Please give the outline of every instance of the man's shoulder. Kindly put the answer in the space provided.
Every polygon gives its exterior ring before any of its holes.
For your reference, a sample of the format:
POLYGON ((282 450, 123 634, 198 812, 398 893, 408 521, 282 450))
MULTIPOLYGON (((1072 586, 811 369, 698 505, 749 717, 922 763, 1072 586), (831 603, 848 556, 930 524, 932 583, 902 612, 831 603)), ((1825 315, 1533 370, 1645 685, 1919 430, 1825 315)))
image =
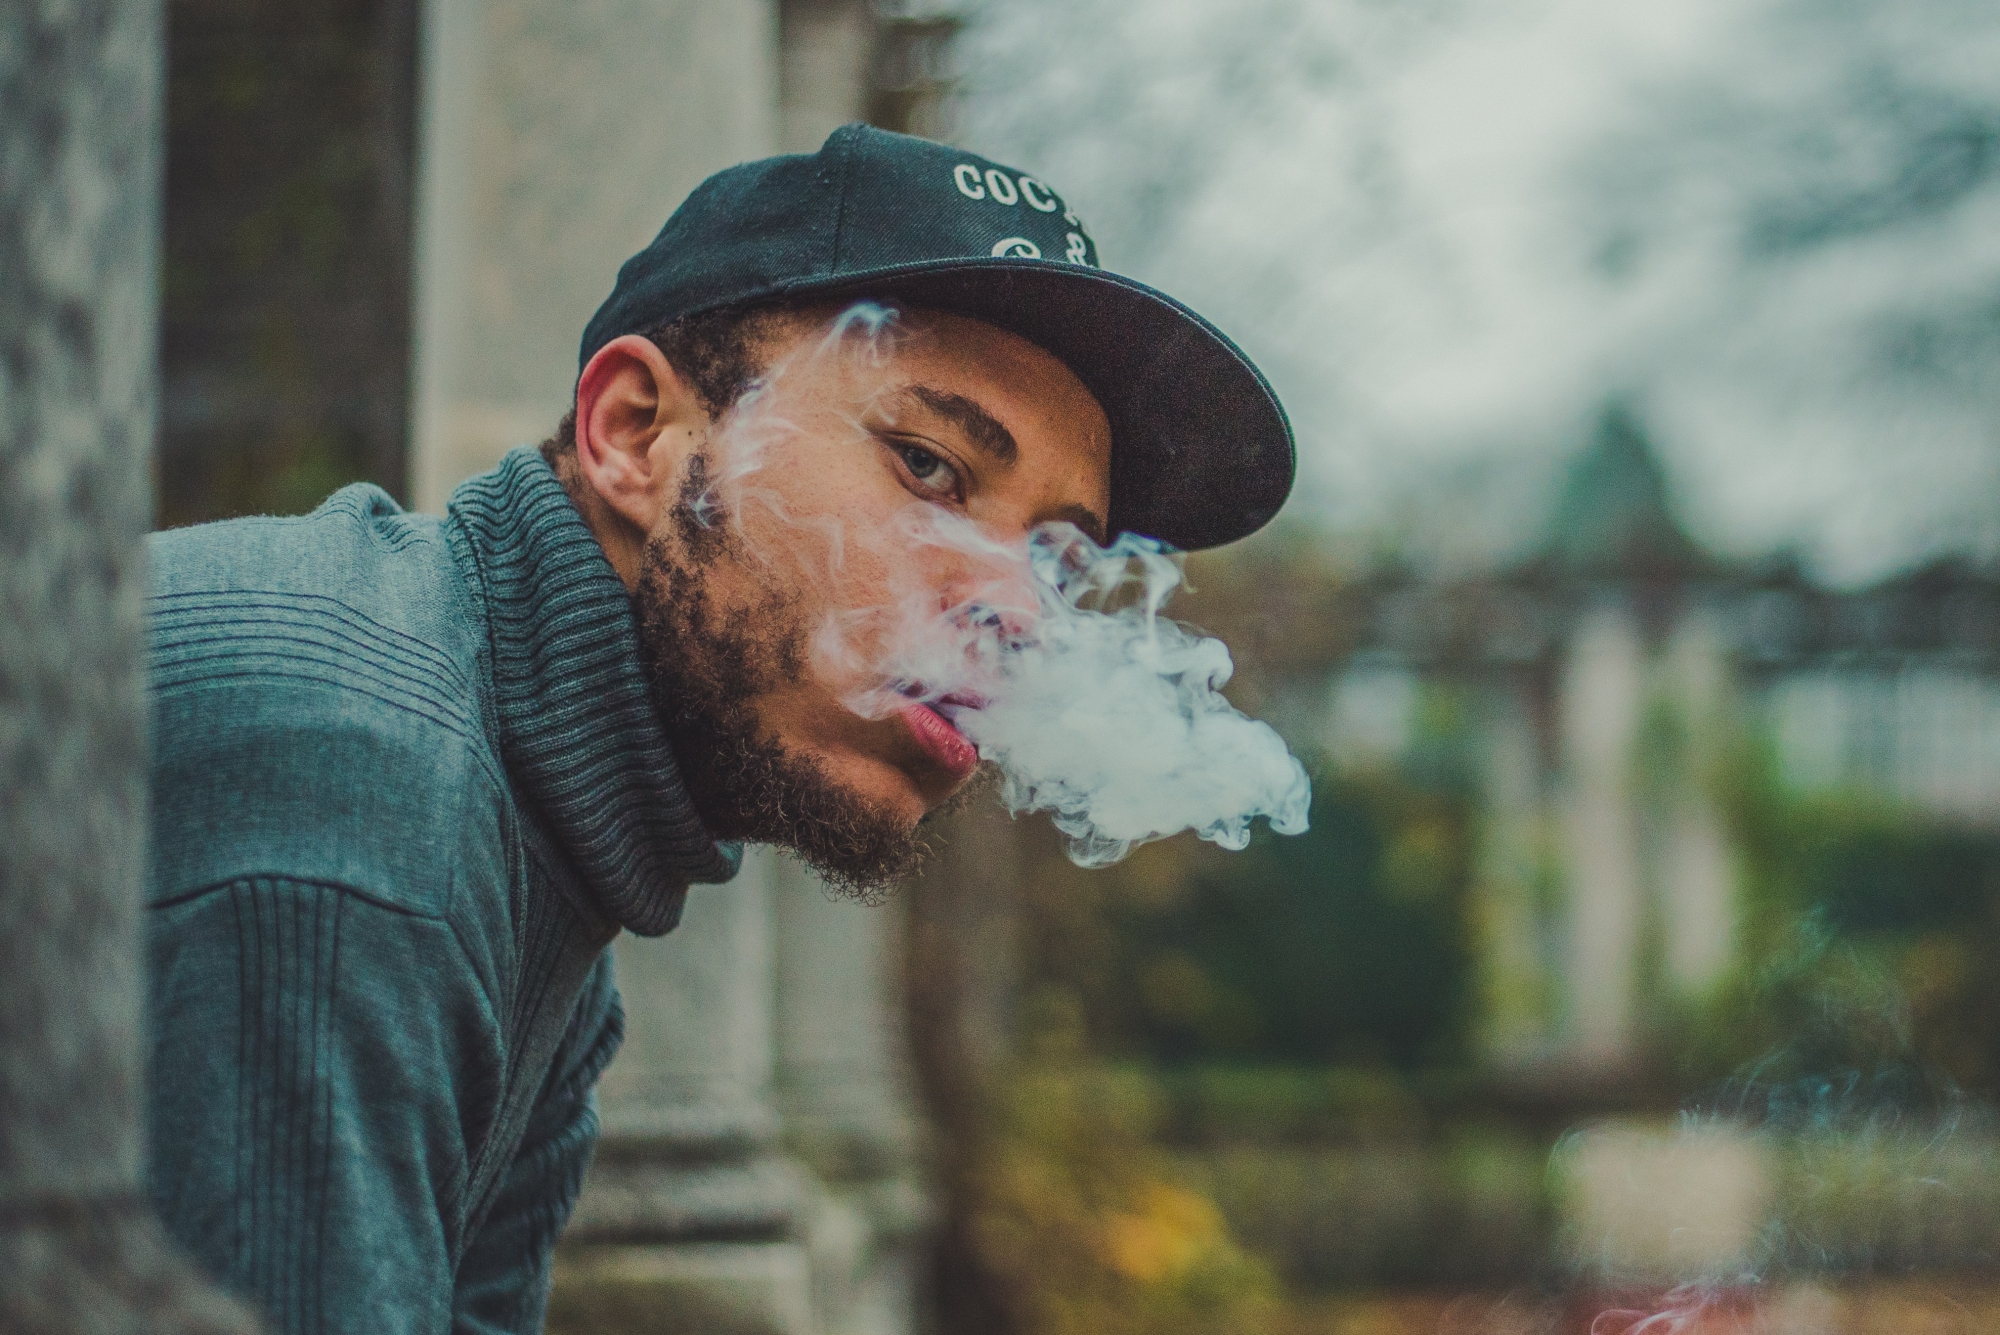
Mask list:
POLYGON ((240 518, 154 533, 148 539, 151 590, 155 601, 232 592, 338 602, 418 625, 467 595, 437 517, 404 512, 389 495, 371 484, 354 484, 338 491, 305 516, 240 518))
POLYGON ((491 738, 483 656, 486 626, 437 519, 404 513, 378 488, 345 488, 309 517, 228 521, 154 536, 148 622, 149 674, 154 703, 155 898, 174 896, 243 876, 280 875, 365 887, 412 912, 443 913, 455 876, 505 873, 478 863, 504 859, 504 782, 491 738))
MULTIPOLYGON (((480 606, 450 549, 440 520, 404 513, 377 487, 358 485, 343 489, 307 517, 233 520, 154 535, 150 544, 151 594, 148 604, 149 683, 157 698, 188 697, 232 721, 274 699, 312 721, 348 728, 405 733, 431 746, 444 734, 476 736, 483 734, 485 622, 480 606)), ((265 721, 283 727, 290 712, 265 721)))

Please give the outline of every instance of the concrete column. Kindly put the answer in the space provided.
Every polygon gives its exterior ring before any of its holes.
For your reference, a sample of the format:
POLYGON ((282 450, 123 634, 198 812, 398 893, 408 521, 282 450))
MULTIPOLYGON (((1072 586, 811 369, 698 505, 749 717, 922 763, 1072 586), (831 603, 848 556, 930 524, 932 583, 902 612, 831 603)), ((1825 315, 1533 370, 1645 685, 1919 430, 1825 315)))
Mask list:
POLYGON ((152 0, 77 0, 0 6, 0 1331, 99 1335, 142 1330, 168 1335, 248 1335, 256 1324, 179 1258, 145 1204, 142 1158, 144 1034, 140 908, 147 824, 146 703, 143 661, 144 533, 149 513, 148 458, 154 434, 161 42, 161 7, 152 0))
MULTIPOLYGON (((798 871, 756 852, 734 884, 693 891, 682 927, 661 942, 622 938, 614 947, 627 1014, 627 1043, 599 1086, 604 1139, 560 1258, 549 1324, 554 1331, 905 1332, 912 1325, 913 1242, 923 1208, 914 1180, 912 1123, 897 1078, 894 910, 828 903, 798 871), (772 1077, 782 1049, 786 1102, 800 1129, 791 1140, 836 1179, 830 1194, 785 1154, 772 1077)), ((688 191, 715 170, 782 150, 811 151, 837 125, 866 115, 877 23, 864 0, 425 0, 420 86, 410 488, 418 508, 441 511, 453 487, 513 446, 545 439, 571 405, 578 337, 623 260, 648 242, 688 191)))
POLYGON ((682 925, 664 939, 621 936, 612 946, 627 1020, 627 1038, 619 1057, 600 1082, 598 1094, 606 1137, 767 1144, 775 1135, 775 1115, 770 1102, 773 1067, 772 1014, 772 883, 775 857, 756 848, 738 878, 724 886, 692 888, 682 925))
POLYGON ((835 128, 867 117, 870 69, 876 50, 877 24, 870 0, 781 0, 781 56, 780 147, 785 153, 813 153, 835 128))
POLYGON ((412 495, 419 509, 441 510, 455 483, 489 466, 511 446, 544 439, 571 405, 579 337, 591 313, 610 291, 619 264, 649 241, 686 194, 712 171, 777 151, 777 5, 766 0, 426 0, 421 60, 411 459, 412 495))
MULTIPOLYGON (((441 510, 456 482, 489 466, 510 447, 546 438, 571 404, 579 336, 625 259, 648 243, 689 190, 714 171, 777 149, 777 0, 426 0, 422 27, 413 329, 412 495, 420 509, 441 510)), ((554 1329, 688 1329, 800 1333, 812 1328, 807 1257, 796 1237, 807 1185, 777 1152, 777 1119, 770 1106, 772 976, 769 889, 761 861, 733 885, 694 892, 682 928, 664 941, 621 940, 616 947, 629 1023, 627 1045, 600 1087, 607 1133, 565 1249, 550 1310, 554 1329)))
POLYGON ((1697 611, 1676 628, 1660 665, 1666 693, 1682 722, 1686 748, 1664 818, 1661 846, 1654 859, 1664 931, 1664 963, 1668 982, 1681 993, 1698 994, 1721 979, 1734 957, 1738 911, 1738 876, 1724 816, 1715 795, 1726 737, 1728 684, 1724 640, 1712 616, 1697 611))
MULTIPOLYGON (((916 1302, 932 1211, 919 1162, 919 1133, 902 982, 906 903, 866 906, 835 898, 817 878, 792 861, 780 861, 775 870, 777 978, 777 1091, 789 1145, 826 1185, 807 1234, 814 1255, 815 1304, 827 1335, 911 1335, 920 1325, 916 1302)), ((871 115, 871 78, 885 37, 879 7, 866 0, 781 0, 780 143, 785 152, 813 152, 836 127, 871 115)))
POLYGON ((1638 827, 1633 798, 1635 752, 1645 701, 1645 663, 1639 629, 1628 609, 1609 605, 1584 615, 1571 644, 1558 702, 1562 774, 1562 843, 1569 924, 1566 969, 1569 1054, 1583 1066, 1614 1070, 1632 1057, 1639 943, 1644 901, 1638 827))
POLYGON ((682 926, 664 939, 620 937, 613 947, 626 1014, 626 1044, 598 1086, 603 1139, 566 1239, 549 1318, 552 1331, 726 1330, 751 1335, 805 1335, 820 1328, 813 1315, 810 1256, 801 1240, 817 1190, 807 1176, 778 1152, 778 1118, 772 1106, 773 854, 753 849, 735 882, 692 890, 682 926))
POLYGON ((816 1303, 829 1335, 908 1335, 916 1329, 915 1295, 929 1208, 918 1167, 918 1130, 900 984, 902 904, 864 905, 831 895, 822 881, 794 861, 781 859, 773 866, 777 966, 777 1101, 784 1118, 786 1143, 827 1186, 808 1235, 815 1259, 816 1303))

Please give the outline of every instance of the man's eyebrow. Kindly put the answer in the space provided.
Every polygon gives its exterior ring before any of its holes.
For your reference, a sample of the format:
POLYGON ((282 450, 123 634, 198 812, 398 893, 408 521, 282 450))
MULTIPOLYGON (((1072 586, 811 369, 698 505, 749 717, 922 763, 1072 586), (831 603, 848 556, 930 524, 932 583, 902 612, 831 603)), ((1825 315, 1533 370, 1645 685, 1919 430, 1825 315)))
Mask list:
POLYGON ((1004 465, 1012 465, 1018 454, 1017 444, 1011 433, 978 402, 966 396, 916 383, 905 388, 908 395, 961 430, 972 443, 1004 465))

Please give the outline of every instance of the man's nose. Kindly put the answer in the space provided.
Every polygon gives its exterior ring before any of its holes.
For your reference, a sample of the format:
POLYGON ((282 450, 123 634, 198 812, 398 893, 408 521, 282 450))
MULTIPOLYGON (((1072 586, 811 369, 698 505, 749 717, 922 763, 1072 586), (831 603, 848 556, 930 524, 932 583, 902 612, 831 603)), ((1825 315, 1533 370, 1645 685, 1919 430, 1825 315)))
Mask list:
POLYGON ((1040 599, 1031 574, 1024 566, 1020 571, 979 571, 984 577, 965 580, 947 593, 944 610, 951 619, 965 629, 993 637, 1004 644, 1021 643, 1033 637, 1039 618, 1040 599))

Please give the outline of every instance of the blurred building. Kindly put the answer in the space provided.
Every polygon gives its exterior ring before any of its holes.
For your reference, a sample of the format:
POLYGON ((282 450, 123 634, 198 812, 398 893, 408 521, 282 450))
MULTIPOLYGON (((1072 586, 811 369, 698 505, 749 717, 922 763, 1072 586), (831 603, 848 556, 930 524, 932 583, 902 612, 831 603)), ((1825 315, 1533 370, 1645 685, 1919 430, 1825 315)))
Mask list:
POLYGON ((1614 404, 1571 469, 1542 540, 1527 560, 1488 576, 1436 582, 1391 572, 1323 592, 1324 628, 1307 656, 1276 664, 1275 706, 1289 733, 1348 764, 1403 763, 1417 744, 1424 699, 1451 692, 1468 731, 1481 820, 1473 915, 1481 977, 1480 1046, 1499 1071, 1552 1089, 1617 1083, 1644 1058, 1649 1027, 1704 994, 1738 961, 1743 869, 1725 808, 1732 761, 1751 737, 1768 742, 1779 778, 1795 791, 1845 791, 1953 823, 2000 827, 2000 575, 1947 562, 1863 589, 1823 588, 1788 560, 1730 563, 1703 551, 1677 521, 1662 471, 1634 412, 1614 404))
MULTIPOLYGON (((780 151, 813 150, 835 126, 854 119, 939 134, 953 21, 859 0, 670 0, 643 6, 600 0, 304 0, 284 6, 171 0, 163 414, 157 469, 163 523, 307 509, 346 481, 371 480, 418 508, 439 511, 457 482, 551 433, 571 401, 578 336, 625 258, 646 244, 687 192, 713 170, 780 151)), ((754 856, 737 882, 692 895, 683 927, 663 941, 622 938, 614 948, 628 1017, 627 1046, 601 1085, 602 1147, 559 1260, 550 1327, 564 1331, 710 1330, 779 1335, 895 1335, 915 1329, 928 1211, 899 1010, 897 921, 887 912, 838 901, 791 863, 754 856)))

